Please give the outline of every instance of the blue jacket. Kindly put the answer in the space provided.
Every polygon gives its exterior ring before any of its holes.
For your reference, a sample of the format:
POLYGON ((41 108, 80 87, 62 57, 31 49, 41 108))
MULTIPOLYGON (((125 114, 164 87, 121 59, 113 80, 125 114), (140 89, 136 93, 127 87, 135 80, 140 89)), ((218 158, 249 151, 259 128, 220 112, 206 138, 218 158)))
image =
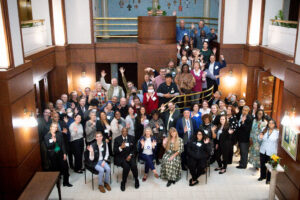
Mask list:
POLYGON ((201 112, 198 112, 198 116, 193 116, 192 118, 195 122, 195 128, 196 126, 195 132, 198 131, 198 130, 200 126, 201 124, 202 126, 202 116, 201 112))
MULTIPOLYGON (((184 128, 183 121, 185 120, 183 116, 182 118, 178 119, 176 125, 176 129, 178 133, 179 137, 183 138, 184 144, 187 144, 188 141, 186 140, 188 139, 185 132, 184 133, 184 128)), ((191 130, 192 128, 191 133, 190 140, 192 139, 194 134, 195 134, 199 127, 197 129, 196 125, 196 121, 195 120, 190 118, 191 124, 192 122, 191 126, 191 130)))
POLYGON ((184 35, 187 34, 190 38, 190 30, 186 29, 188 28, 181 29, 181 28, 177 26, 176 29, 176 40, 178 44, 181 40, 182 41, 184 35))
MULTIPOLYGON (((221 73, 220 72, 221 69, 226 67, 226 61, 224 60, 223 59, 222 63, 215 61, 214 66, 214 74, 212 75, 217 76, 221 73)), ((219 78, 217 78, 217 79, 217 83, 219 86, 220 82, 219 78)), ((207 64, 207 69, 209 69, 210 63, 207 64)))

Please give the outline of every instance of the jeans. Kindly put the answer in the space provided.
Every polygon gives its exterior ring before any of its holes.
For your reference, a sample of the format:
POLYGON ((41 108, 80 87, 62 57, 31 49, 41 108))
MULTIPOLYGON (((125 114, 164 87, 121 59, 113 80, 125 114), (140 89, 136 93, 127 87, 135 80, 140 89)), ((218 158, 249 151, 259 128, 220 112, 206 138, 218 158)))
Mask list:
POLYGON ((98 179, 98 184, 103 186, 104 185, 103 182, 103 176, 105 172, 105 176, 104 183, 107 183, 108 184, 110 180, 110 169, 111 171, 109 164, 105 162, 104 168, 103 166, 102 168, 102 162, 104 162, 104 161, 98 161, 97 166, 96 164, 95 169, 99 172, 98 179))
POLYGON ((149 169, 154 170, 155 168, 154 164, 153 163, 154 156, 152 155, 148 155, 141 153, 140 156, 141 160, 145 161, 145 173, 147 174, 149 171, 149 169))

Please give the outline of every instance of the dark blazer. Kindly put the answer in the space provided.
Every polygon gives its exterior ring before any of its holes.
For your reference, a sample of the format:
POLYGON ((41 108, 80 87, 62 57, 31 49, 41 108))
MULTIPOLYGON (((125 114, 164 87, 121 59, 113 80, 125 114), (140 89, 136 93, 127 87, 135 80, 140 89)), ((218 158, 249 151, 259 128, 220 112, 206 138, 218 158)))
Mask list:
POLYGON ((59 148, 60 146, 60 152, 61 150, 63 154, 66 154, 66 150, 65 148, 63 136, 61 132, 57 131, 56 134, 56 142, 53 142, 52 140, 52 136, 50 132, 49 132, 45 135, 44 140, 46 147, 50 156, 55 154, 55 151, 54 150, 56 145, 54 144, 58 144, 59 148))
MULTIPOLYGON (((97 142, 93 142, 91 145, 93 149, 94 153, 94 159, 92 160, 88 159, 91 165, 91 166, 95 167, 97 164, 99 160, 100 153, 99 148, 97 144, 97 142)), ((106 155, 106 151, 107 145, 105 141, 103 141, 102 150, 101 148, 102 152, 101 150, 102 156, 104 161, 108 162, 110 160, 106 159, 108 160, 104 160, 104 159, 106 155)))
POLYGON ((202 141, 198 142, 195 140, 193 140, 189 142, 187 146, 187 155, 189 160, 191 158, 197 160, 204 159, 208 159, 209 155, 210 157, 211 150, 211 146, 210 144, 206 144, 202 141))
MULTIPOLYGON (((214 74, 212 75, 217 76, 220 74, 220 69, 225 68, 226 66, 226 62, 224 59, 221 63, 216 61, 215 60, 214 67, 214 74)), ((220 81, 218 77, 217 82, 218 86, 219 85, 220 81)), ((208 69, 210 64, 210 63, 208 63, 207 66, 208 69)))
MULTIPOLYGON (((246 118, 246 119, 243 124, 241 123, 239 123, 238 127, 236 131, 237 131, 238 142, 241 143, 247 143, 249 142, 250 134, 252 126, 252 117, 248 114, 246 118)), ((242 117, 241 115, 240 117, 242 117)))
POLYGON ((168 122, 170 117, 170 111, 168 110, 169 111, 164 111, 166 112, 162 113, 162 116, 161 116, 163 120, 166 130, 168 130, 172 127, 176 127, 177 120, 179 119, 181 115, 179 110, 175 110, 175 111, 172 116, 173 120, 174 121, 170 121, 169 126, 170 127, 166 127, 168 126, 168 122))
POLYGON ((50 117, 48 121, 49 122, 46 122, 43 116, 41 117, 40 117, 37 119, 38 123, 38 129, 39 139, 40 143, 44 142, 44 138, 47 133, 49 132, 51 123, 52 123, 52 119, 50 117))
MULTIPOLYGON (((138 152, 141 154, 143 151, 141 143, 141 140, 144 139, 144 142, 146 140, 144 136, 142 136, 138 142, 138 152)), ((156 145, 154 149, 152 147, 153 155, 156 155, 157 145, 156 145)), ((151 142, 155 141, 153 140, 157 141, 155 137, 153 135, 151 138, 151 142)))
POLYGON ((86 105, 84 106, 85 110, 84 112, 83 110, 78 104, 77 108, 78 110, 78 114, 81 115, 83 121, 84 117, 84 113, 88 110, 88 105, 86 105))
MULTIPOLYGON (((188 143, 189 141, 188 137, 188 133, 186 132, 184 132, 184 128, 186 124, 185 119, 184 117, 183 117, 179 119, 176 124, 176 129, 178 133, 179 137, 181 137, 183 139, 184 145, 188 143)), ((195 120, 190 118, 191 133, 190 140, 194 137, 194 135, 198 129, 199 127, 197 129, 195 120)))
POLYGON ((103 139, 103 140, 108 139, 109 139, 110 136, 112 136, 112 132, 111 131, 107 131, 106 127, 99 121, 101 120, 97 120, 96 123, 96 131, 98 131, 102 132, 103 136, 104 136, 103 139))
POLYGON ((133 136, 129 135, 127 135, 127 139, 126 143, 130 144, 129 145, 129 147, 125 147, 121 152, 119 148, 121 146, 123 142, 123 138, 122 135, 117 137, 116 137, 114 141, 114 151, 113 149, 114 155, 114 161, 115 165, 120 166, 123 161, 124 161, 130 154, 132 158, 130 159, 135 159, 134 157, 136 153, 136 147, 134 144, 135 139, 133 136))
POLYGON ((216 102, 214 96, 209 102, 209 104, 210 108, 213 104, 217 104, 218 105, 220 100, 216 100, 216 102), (214 101, 215 101, 215 102, 214 103, 214 101))

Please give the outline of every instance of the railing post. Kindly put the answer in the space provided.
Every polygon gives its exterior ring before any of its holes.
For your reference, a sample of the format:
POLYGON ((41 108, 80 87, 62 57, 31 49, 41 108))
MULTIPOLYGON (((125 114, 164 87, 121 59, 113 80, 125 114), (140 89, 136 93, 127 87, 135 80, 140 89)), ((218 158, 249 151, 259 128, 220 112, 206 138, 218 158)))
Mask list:
POLYGON ((186 107, 186 101, 187 97, 188 96, 184 95, 184 107, 186 107))
MULTIPOLYGON (((101 3, 102 18, 103 17, 108 17, 108 0, 102 0, 101 3)), ((107 33, 108 27, 109 26, 105 25, 101 28, 104 28, 102 29, 107 31, 102 32, 103 36, 106 36, 102 38, 106 39, 109 39, 108 35, 109 35, 108 31, 107 33)), ((103 24, 107 24, 108 21, 107 20, 103 20, 103 24)))

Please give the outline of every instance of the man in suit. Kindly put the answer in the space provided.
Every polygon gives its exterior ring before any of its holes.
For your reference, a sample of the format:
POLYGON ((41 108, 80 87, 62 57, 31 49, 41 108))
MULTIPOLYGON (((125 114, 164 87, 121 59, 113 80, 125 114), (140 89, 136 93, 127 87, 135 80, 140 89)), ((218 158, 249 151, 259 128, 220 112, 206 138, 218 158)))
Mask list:
POLYGON ((183 113, 183 117, 178 120, 176 124, 176 129, 178 133, 179 137, 180 137, 183 139, 184 147, 184 151, 181 155, 182 159, 182 169, 185 170, 186 170, 187 161, 186 156, 186 151, 187 145, 193 137, 193 135, 198 131, 196 130, 200 127, 196 127, 196 123, 193 118, 192 120, 190 116, 190 112, 187 108, 183 113))
POLYGON ((176 127, 177 120, 180 118, 180 111, 175 109, 176 107, 174 102, 169 102, 168 104, 168 108, 167 112, 165 106, 161 105, 162 118, 164 122, 165 128, 166 131, 167 129, 167 135, 169 130, 172 127, 176 127))
POLYGON ((217 79, 217 85, 221 84, 220 83, 219 76, 220 78, 220 70, 225 67, 226 67, 226 62, 223 55, 220 55, 220 57, 222 61, 221 63, 216 61, 216 58, 214 54, 213 53, 210 57, 210 61, 207 66, 208 70, 209 68, 210 73, 214 75, 217 79))
POLYGON ((84 97, 80 99, 79 102, 77 109, 78 109, 78 114, 80 115, 82 120, 81 121, 81 125, 82 123, 83 127, 85 127, 85 123, 86 121, 84 117, 85 115, 85 113, 88 109, 88 105, 86 105, 86 98, 84 97))
POLYGON ((237 131, 238 142, 240 149, 240 153, 241 157, 239 162, 239 166, 236 167, 239 169, 245 169, 247 168, 248 158, 249 146, 250 138, 250 134, 252 126, 252 119, 250 115, 249 114, 250 109, 248 106, 244 106, 242 112, 241 116, 239 117, 239 121, 237 131))
POLYGON ((130 135, 128 135, 128 130, 124 127, 121 132, 122 135, 115 138, 114 143, 114 161, 115 165, 120 166, 123 168, 122 178, 121 187, 121 191, 125 191, 125 186, 130 169, 131 170, 135 179, 135 189, 139 188, 138 172, 137 167, 135 155, 137 150, 136 151, 136 147, 134 144, 134 137, 130 135))

